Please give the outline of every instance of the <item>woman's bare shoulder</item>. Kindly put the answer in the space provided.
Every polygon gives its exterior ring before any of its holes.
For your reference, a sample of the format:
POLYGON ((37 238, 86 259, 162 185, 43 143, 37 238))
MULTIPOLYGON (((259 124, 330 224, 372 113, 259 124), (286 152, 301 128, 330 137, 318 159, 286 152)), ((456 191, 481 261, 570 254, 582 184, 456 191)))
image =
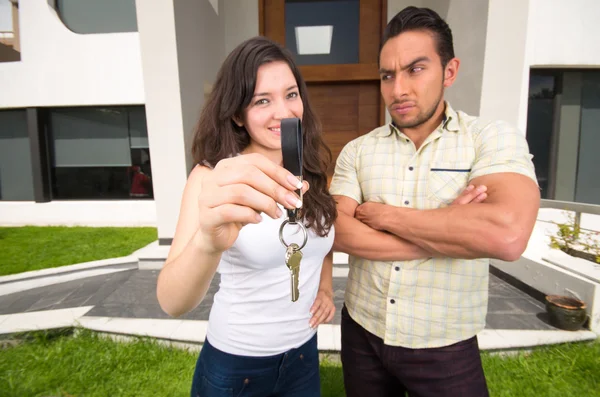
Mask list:
POLYGON ((200 193, 200 189, 203 179, 213 171, 212 169, 204 165, 198 164, 192 170, 189 175, 187 179, 185 190, 188 192, 192 192, 196 194, 200 193))

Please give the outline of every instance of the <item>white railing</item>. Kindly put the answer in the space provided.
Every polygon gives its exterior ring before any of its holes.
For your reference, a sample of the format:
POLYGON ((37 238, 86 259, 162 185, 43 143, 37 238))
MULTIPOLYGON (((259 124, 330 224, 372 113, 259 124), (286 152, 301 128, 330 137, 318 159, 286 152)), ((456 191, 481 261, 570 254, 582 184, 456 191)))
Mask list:
POLYGON ((540 208, 547 208, 563 210, 567 211, 571 211, 575 213, 574 222, 575 226, 579 227, 581 223, 581 215, 585 213, 586 214, 600 215, 600 205, 589 204, 566 201, 550 200, 542 199, 540 203, 540 208))

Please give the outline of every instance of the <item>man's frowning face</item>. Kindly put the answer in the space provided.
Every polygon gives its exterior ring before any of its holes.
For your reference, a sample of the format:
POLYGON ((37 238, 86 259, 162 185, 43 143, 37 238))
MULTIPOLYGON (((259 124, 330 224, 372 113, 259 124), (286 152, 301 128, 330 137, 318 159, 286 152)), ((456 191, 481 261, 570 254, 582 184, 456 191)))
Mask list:
POLYGON ((458 64, 454 59, 444 68, 436 47, 436 39, 433 33, 425 30, 417 30, 404 32, 388 40, 383 47, 380 54, 380 65, 381 93, 387 108, 397 127, 401 128, 415 128, 427 121, 434 115, 439 106, 443 106, 443 98, 444 88, 450 86, 454 81, 458 64))

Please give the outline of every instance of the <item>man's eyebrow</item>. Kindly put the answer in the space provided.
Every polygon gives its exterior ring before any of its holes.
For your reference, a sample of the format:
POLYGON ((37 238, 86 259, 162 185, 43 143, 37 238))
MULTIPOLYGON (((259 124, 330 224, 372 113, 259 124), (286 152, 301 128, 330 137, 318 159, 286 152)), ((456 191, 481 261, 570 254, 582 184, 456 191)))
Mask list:
POLYGON ((405 70, 410 68, 414 66, 416 64, 422 62, 431 62, 430 58, 429 58, 426 56, 422 56, 417 58, 408 64, 408 65, 401 67, 401 70, 405 70))
MULTIPOLYGON (((261 96, 265 96, 272 95, 268 92, 263 92, 261 93, 257 93, 252 96, 254 97, 261 96)), ((293 85, 286 89, 286 91, 289 91, 298 88, 298 86, 297 85, 293 85)))
MULTIPOLYGON (((430 58, 426 56, 422 56, 417 58, 408 64, 408 65, 400 67, 400 70, 404 70, 408 69, 412 67, 416 64, 422 62, 431 62, 430 58)), ((395 71, 384 68, 380 68, 379 70, 379 74, 395 74, 395 71)))

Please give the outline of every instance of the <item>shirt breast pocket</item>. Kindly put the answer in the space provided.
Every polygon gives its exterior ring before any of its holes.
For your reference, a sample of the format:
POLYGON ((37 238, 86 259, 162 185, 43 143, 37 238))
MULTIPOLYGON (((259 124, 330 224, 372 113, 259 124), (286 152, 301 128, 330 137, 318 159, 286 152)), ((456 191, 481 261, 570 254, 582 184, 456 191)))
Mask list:
POLYGON ((436 202, 441 205, 449 205, 455 200, 466 187, 470 177, 471 167, 471 163, 452 163, 450 164, 436 164, 431 166, 429 173, 428 184, 427 189, 428 199, 436 202))

